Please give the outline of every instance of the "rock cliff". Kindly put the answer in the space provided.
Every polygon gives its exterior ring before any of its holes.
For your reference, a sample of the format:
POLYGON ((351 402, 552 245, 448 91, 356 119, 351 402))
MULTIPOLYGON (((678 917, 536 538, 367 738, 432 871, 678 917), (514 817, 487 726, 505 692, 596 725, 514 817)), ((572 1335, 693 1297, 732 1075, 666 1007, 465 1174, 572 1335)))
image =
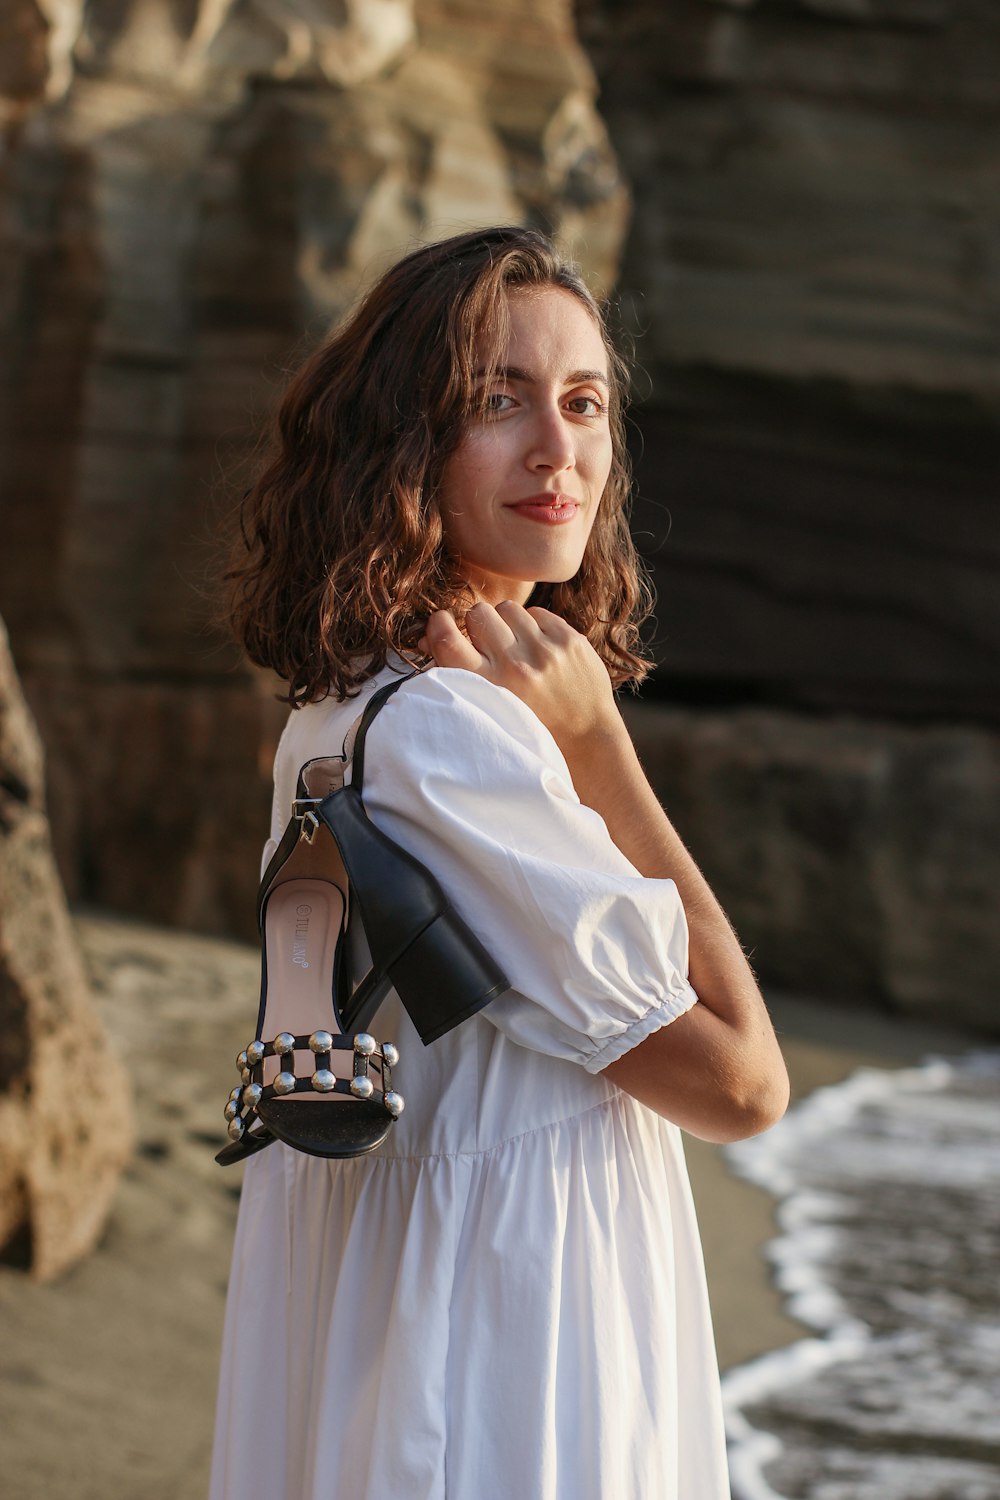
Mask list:
POLYGON ((48 749, 57 854, 70 894, 202 930, 250 931, 251 893, 268 801, 269 756, 284 712, 270 698, 275 684, 246 674, 211 623, 214 577, 209 518, 230 493, 226 475, 245 457, 284 373, 378 271, 413 243, 482 222, 540 222, 575 247, 598 284, 613 279, 629 200, 594 102, 595 80, 563 0, 521 0, 486 13, 464 0, 357 0, 317 7, 286 0, 206 0, 186 7, 117 0, 15 0, 6 20, 0 92, 7 136, 6 175, 0 190, 0 343, 6 352, 0 427, 7 455, 0 593, 23 681, 48 749))
POLYGON ((658 572, 664 689, 691 702, 771 703, 884 716, 1000 723, 1000 257, 1000 10, 984 0, 698 0, 581 0, 579 21, 602 83, 601 108, 636 200, 619 286, 623 317, 639 338, 642 449, 637 519, 658 572))
POLYGON ((601 107, 636 203, 618 287, 623 323, 638 339, 637 527, 658 582, 656 706, 631 719, 655 785, 727 907, 765 980, 917 1011, 947 1013, 996 1031, 997 899, 1000 871, 995 822, 1000 713, 1000 155, 1000 12, 982 0, 580 0, 578 22, 602 83, 601 107))

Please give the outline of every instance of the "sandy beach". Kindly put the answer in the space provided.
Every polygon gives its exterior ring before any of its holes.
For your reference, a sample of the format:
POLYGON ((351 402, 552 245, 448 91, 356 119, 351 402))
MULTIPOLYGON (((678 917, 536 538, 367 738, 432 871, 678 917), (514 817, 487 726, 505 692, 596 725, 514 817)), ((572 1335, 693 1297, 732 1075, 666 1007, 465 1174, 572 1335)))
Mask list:
MULTIPOLYGON (((220 1111, 230 1088, 233 1055, 246 1042, 256 1003, 259 958, 254 948, 161 929, 101 913, 85 912, 74 917, 100 1011, 133 1080, 139 1143, 98 1250, 59 1283, 38 1287, 15 1264, 0 1266, 2 1421, 0 1425, 0 1464, 4 1493, 31 1500, 195 1500, 206 1490, 218 1355, 231 1241, 239 1193, 239 1170, 221 1171, 212 1158, 224 1135, 220 1111)), ((716 1148, 688 1139, 688 1157, 704 1242, 721 1365, 725 1369, 801 1336, 769 1284, 762 1248, 775 1230, 769 1194, 734 1177, 716 1148)), ((965 1052, 977 1040, 961 1032, 809 1000, 768 994, 787 1058, 796 1099, 848 1076, 857 1066, 899 1067, 929 1055, 965 1052)))

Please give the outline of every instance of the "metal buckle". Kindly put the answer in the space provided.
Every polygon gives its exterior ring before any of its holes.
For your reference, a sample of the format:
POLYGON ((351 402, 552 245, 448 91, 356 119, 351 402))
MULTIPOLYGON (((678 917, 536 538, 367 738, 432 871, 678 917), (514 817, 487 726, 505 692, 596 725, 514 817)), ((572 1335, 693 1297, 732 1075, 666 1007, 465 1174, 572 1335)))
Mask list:
POLYGON ((293 799, 292 808, 292 816, 301 822, 300 839, 304 839, 310 846, 320 826, 320 820, 312 809, 320 805, 324 799, 320 798, 293 799), (306 807, 308 811, 299 811, 306 807))

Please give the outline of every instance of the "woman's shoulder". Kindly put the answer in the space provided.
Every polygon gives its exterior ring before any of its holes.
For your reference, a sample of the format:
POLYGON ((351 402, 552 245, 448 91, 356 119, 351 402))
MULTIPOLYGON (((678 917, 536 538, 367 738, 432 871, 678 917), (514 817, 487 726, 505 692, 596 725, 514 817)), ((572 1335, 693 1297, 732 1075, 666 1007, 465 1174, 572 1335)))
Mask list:
POLYGON ((520 752, 539 758, 565 772, 565 761, 551 734, 530 707, 509 690, 472 671, 461 668, 433 666, 416 673, 391 696, 373 723, 370 733, 378 739, 392 737, 419 754, 422 746, 430 747, 435 755, 451 747, 465 755, 471 752, 508 754, 520 752))
POLYGON ((351 728, 374 693, 401 675, 399 669, 388 664, 364 681, 354 696, 339 698, 332 694, 290 710, 277 744, 275 756, 275 782, 295 780, 301 767, 310 759, 341 755, 351 728))
MULTIPOLYGON (((558 781, 560 795, 575 797, 568 767, 549 730, 515 694, 470 670, 435 666, 407 674, 375 716, 367 733, 366 780, 383 768, 393 780, 422 780, 428 772, 498 787, 523 777, 558 781)), ((349 735, 373 694, 401 678, 399 665, 389 664, 364 682, 356 696, 340 700, 332 696, 291 711, 274 756, 275 801, 289 804, 301 766, 311 759, 342 755, 349 735)))

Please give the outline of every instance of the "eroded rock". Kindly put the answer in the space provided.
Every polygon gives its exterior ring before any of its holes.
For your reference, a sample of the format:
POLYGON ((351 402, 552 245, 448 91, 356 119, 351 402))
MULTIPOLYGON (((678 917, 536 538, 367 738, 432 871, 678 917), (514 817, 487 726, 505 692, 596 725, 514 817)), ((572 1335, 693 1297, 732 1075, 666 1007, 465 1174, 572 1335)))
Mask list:
POLYGON ((34 1275, 42 1280, 56 1276, 92 1248, 104 1224, 118 1177, 131 1152, 132 1135, 128 1079, 93 1009, 81 958, 53 860, 43 798, 43 759, 40 743, 18 685, 3 629, 0 625, 0 1247, 22 1241, 34 1275))

